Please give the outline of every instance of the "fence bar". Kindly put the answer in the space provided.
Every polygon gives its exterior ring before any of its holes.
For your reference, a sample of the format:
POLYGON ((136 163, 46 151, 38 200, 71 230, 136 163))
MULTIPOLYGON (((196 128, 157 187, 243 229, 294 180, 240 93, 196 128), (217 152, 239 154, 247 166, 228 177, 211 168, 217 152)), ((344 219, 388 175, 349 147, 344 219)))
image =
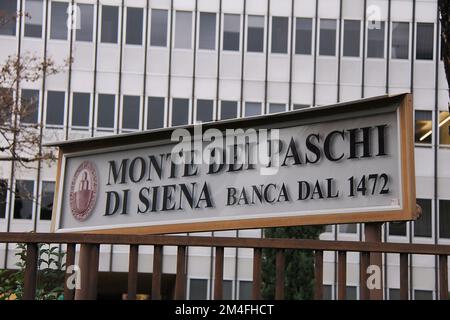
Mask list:
POLYGON ((128 283, 128 287, 127 300, 136 300, 137 286, 138 263, 139 250, 139 246, 137 245, 131 244, 129 250, 129 260, 128 283))
POLYGON ((403 253, 401 254, 400 255, 400 300, 408 300, 409 284, 409 277, 408 258, 408 254, 404 253, 403 253))
POLYGON ((157 245, 154 246, 153 263, 152 284, 152 299, 155 300, 161 300, 161 288, 162 266, 163 246, 157 245))
POLYGON ((314 263, 315 280, 314 299, 317 300, 323 300, 323 251, 319 250, 315 251, 315 265, 314 263))
POLYGON ((346 298, 346 251, 338 251, 338 300, 345 300, 346 298))
POLYGON ((253 300, 261 300, 261 269, 262 253, 262 249, 260 248, 254 248, 253 269, 253 300))
POLYGON ((175 300, 184 300, 186 291, 185 287, 186 283, 186 274, 185 270, 186 262, 186 247, 184 246, 178 246, 177 253, 177 272, 176 276, 175 293, 175 300))
POLYGON ((285 263, 284 250, 282 249, 277 249, 276 254, 276 280, 275 295, 275 299, 278 300, 284 300, 285 275, 284 271, 285 267, 285 263))
POLYGON ((222 247, 216 247, 215 253, 215 269, 214 290, 214 298, 215 300, 219 300, 223 299, 223 272, 224 252, 224 248, 222 247))
POLYGON ((440 300, 448 300, 448 260, 447 255, 439 255, 439 280, 440 296, 440 300))
POLYGON ((96 300, 97 298, 98 284, 98 279, 99 257, 99 249, 100 245, 96 244, 91 244, 90 248, 89 273, 89 292, 88 290, 89 297, 88 299, 92 300, 96 300))
POLYGON ((38 245, 35 243, 27 243, 26 263, 25 267, 24 282, 24 289, 23 300, 34 300, 36 291, 37 272, 38 266, 38 245))
POLYGON ((367 269, 369 265, 370 255, 368 252, 361 252, 360 255, 360 300, 368 300, 369 298, 369 290, 367 286, 367 269))
POLYGON ((76 244, 70 243, 72 244, 67 244, 66 255, 66 260, 65 265, 66 269, 64 287, 64 300, 73 300, 74 298, 74 290, 67 287, 68 282, 68 278, 72 275, 67 272, 69 266, 73 266, 75 263, 76 244))

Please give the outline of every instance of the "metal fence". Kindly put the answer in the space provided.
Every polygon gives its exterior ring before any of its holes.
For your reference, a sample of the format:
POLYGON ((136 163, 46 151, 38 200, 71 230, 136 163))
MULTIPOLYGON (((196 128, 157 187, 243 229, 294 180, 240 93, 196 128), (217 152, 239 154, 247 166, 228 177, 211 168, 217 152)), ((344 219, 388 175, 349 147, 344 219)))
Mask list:
MULTIPOLYGON (((186 298, 186 249, 190 246, 215 248, 215 265, 213 299, 222 300, 224 248, 253 248, 253 299, 257 300, 261 299, 262 271, 262 250, 266 248, 276 250, 276 266, 275 299, 284 299, 285 284, 285 250, 309 250, 314 252, 315 259, 314 268, 315 279, 314 298, 320 300, 323 296, 323 263, 324 251, 337 252, 337 299, 342 300, 346 299, 346 269, 348 252, 360 252, 360 300, 383 299, 382 288, 368 290, 367 285, 367 267, 374 264, 382 266, 381 253, 400 254, 400 298, 407 300, 409 289, 409 256, 414 254, 438 256, 439 266, 438 278, 439 286, 439 299, 448 299, 448 257, 450 253, 450 245, 413 244, 317 240, 249 238, 208 237, 157 235, 110 235, 76 234, 32 233, 0 233, 0 243, 25 243, 27 247, 26 264, 24 279, 24 299, 35 299, 38 268, 38 244, 66 244, 66 266, 75 264, 76 245, 80 243, 79 258, 79 266, 81 270, 81 288, 76 290, 70 290, 65 284, 64 296, 65 300, 80 299, 97 299, 98 282, 99 246, 103 244, 129 245, 128 298, 132 300, 136 298, 138 267, 138 252, 141 245, 154 245, 151 299, 161 299, 162 258, 164 246, 177 246, 177 261, 174 299, 182 300, 186 298)), ((71 275, 66 272, 66 280, 71 275)))

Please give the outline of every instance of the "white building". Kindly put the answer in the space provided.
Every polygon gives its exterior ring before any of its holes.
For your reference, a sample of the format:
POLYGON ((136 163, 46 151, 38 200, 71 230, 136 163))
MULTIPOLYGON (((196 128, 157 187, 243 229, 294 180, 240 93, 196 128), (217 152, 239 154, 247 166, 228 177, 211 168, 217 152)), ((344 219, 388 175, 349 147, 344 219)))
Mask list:
MULTIPOLYGON (((28 17, 19 17, 16 22, 0 26, 0 64, 9 55, 31 53, 52 59, 61 64, 71 55, 75 61, 62 72, 34 83, 23 83, 20 92, 24 97, 34 97, 39 111, 33 121, 44 123, 46 136, 59 140, 89 137, 190 123, 240 117, 310 107, 390 93, 413 92, 416 129, 415 142, 417 198, 424 215, 417 222, 384 226, 384 240, 392 242, 433 243, 450 244, 450 141, 447 85, 440 56, 440 34, 437 0, 58 0, 0 0, 0 10, 12 13, 21 10, 29 13, 28 17), (76 13, 73 30, 67 28, 67 12, 76 13)), ((1 187, 23 185, 34 192, 37 201, 15 199, 14 194, 4 192, 0 207, 0 231, 48 231, 56 168, 41 164, 34 170, 19 169, 12 175, 11 163, 1 163, 0 168, 1 187)), ((226 249, 224 272, 225 298, 250 298, 252 274, 252 249, 226 249)), ((213 261, 210 249, 189 248, 187 292, 190 298, 210 298, 212 293, 213 261)), ((411 299, 435 298, 437 289, 437 263, 434 257, 414 256, 411 260, 411 299)), ((106 277, 120 288, 125 287, 124 274, 127 270, 128 250, 127 246, 101 246, 100 271, 109 272, 100 276, 100 292, 106 277)), ((393 299, 399 295, 399 262, 396 256, 385 255, 384 260, 388 266, 385 278, 385 297, 393 299)), ((360 225, 328 226, 322 239, 361 240, 362 236, 360 225)), ((143 273, 139 293, 150 292, 151 248, 141 248, 139 271, 143 273)), ((348 256, 348 297, 358 297, 358 255, 348 256)), ((335 297, 335 255, 326 255, 325 272, 326 296, 335 297)), ((14 264, 14 247, 0 244, 0 267, 12 268, 14 264)), ((164 254, 164 274, 175 274, 176 251, 166 247, 164 254)), ((242 230, 238 236, 260 237, 261 230, 242 230)), ((218 235, 236 236, 236 231, 214 233, 218 235)), ((168 288, 173 279, 167 276, 168 288)))

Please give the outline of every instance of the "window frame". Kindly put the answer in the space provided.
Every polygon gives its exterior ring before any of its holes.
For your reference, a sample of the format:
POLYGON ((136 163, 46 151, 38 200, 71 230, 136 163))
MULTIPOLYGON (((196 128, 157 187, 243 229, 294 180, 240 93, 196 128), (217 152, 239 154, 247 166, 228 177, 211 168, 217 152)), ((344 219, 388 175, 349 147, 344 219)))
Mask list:
POLYGON ((294 55, 303 56, 314 56, 315 54, 315 49, 314 42, 316 29, 315 28, 315 20, 317 20, 313 17, 307 17, 297 16, 299 17, 295 17, 294 24, 295 33, 292 38, 293 40, 292 47, 293 53, 294 55), (311 35, 310 52, 309 54, 303 53, 297 53, 297 33, 299 29, 297 29, 297 21, 301 19, 310 19, 311 21, 311 35))
POLYGON ((140 95, 136 94, 135 95, 129 94, 122 94, 120 97, 120 113, 119 126, 120 132, 134 132, 141 131, 142 129, 142 118, 141 120, 142 112, 142 100, 140 95), (124 113, 125 107, 125 97, 135 97, 139 98, 138 113, 138 127, 136 128, 125 128, 123 127, 123 123, 125 112, 124 113))
POLYGON ((346 60, 358 60, 362 58, 362 24, 363 24, 361 20, 357 19, 342 19, 341 26, 342 30, 341 35, 341 44, 342 42, 341 51, 341 57, 346 60), (348 21, 355 21, 359 22, 359 38, 358 55, 356 56, 352 56, 346 55, 344 54, 345 50, 345 22, 348 21))
POLYGON ((93 102, 93 97, 91 92, 72 91, 70 94, 71 103, 70 104, 69 123, 68 125, 71 130, 75 130, 77 131, 81 130, 85 131, 90 129, 93 125, 92 122, 93 102), (74 94, 85 94, 89 95, 89 108, 88 121, 88 125, 86 126, 73 125, 73 119, 74 99, 74 94))
MULTIPOLYGON (((98 43, 100 45, 112 46, 116 46, 121 43, 120 42, 121 35, 120 33, 122 29, 121 22, 122 7, 117 5, 109 4, 100 4, 101 9, 100 11, 98 25, 98 30, 99 34, 98 43), (103 10, 105 6, 108 7, 116 7, 117 9, 117 37, 116 41, 112 42, 108 41, 109 42, 105 42, 102 40, 103 32, 103 10)), ((95 25, 94 28, 95 30, 95 25)))
MULTIPOLYGON (((54 20, 53 17, 53 4, 63 4, 67 5, 67 8, 65 13, 66 19, 70 18, 69 17, 67 11, 70 7, 71 3, 59 1, 51 1, 50 5, 48 6, 47 19, 49 20, 48 31, 48 40, 55 41, 64 42, 69 40, 69 34, 70 30, 67 28, 67 19, 65 25, 64 26, 66 30, 65 37, 64 39, 60 39, 52 38, 52 24, 54 20)), ((44 16, 45 18, 45 13, 44 16)))
POLYGON ((144 46, 145 32, 146 21, 145 8, 137 6, 126 6, 125 9, 125 13, 123 19, 124 26, 123 30, 124 34, 123 39, 123 45, 130 47, 140 47, 144 46), (133 9, 140 9, 142 14, 142 18, 141 35, 140 42, 139 44, 133 43, 128 43, 128 11, 130 8, 133 9))
POLYGON ((241 53, 242 49, 242 41, 243 29, 242 31, 243 25, 243 15, 240 13, 232 13, 222 12, 221 33, 222 31, 221 38, 221 44, 220 46, 222 55, 223 54, 237 54, 241 53), (225 16, 227 15, 231 15, 238 16, 239 18, 239 33, 238 50, 236 50, 224 49, 225 31, 225 16))
POLYGON ((178 10, 174 9, 173 12, 174 20, 172 26, 172 50, 183 51, 189 51, 193 50, 194 40, 195 34, 194 36, 195 30, 195 11, 183 10, 178 10), (191 16, 191 25, 190 36, 191 34, 190 44, 189 48, 181 47, 177 47, 176 45, 177 35, 176 37, 177 25, 177 13, 189 13, 191 16))
POLYGON ((46 90, 45 95, 45 108, 43 116, 43 121, 42 121, 45 128, 52 129, 60 129, 64 128, 67 124, 66 123, 67 114, 68 110, 67 106, 68 102, 68 99, 66 91, 62 90, 46 90), (48 98, 49 92, 54 92, 63 93, 64 95, 63 116, 63 123, 61 124, 47 124, 47 120, 48 104, 49 100, 48 98))
POLYGON ((169 45, 170 32, 172 32, 172 24, 171 20, 172 18, 171 11, 167 9, 159 8, 150 8, 149 13, 149 25, 148 23, 149 28, 148 37, 149 37, 148 42, 148 47, 152 49, 166 49, 170 46, 169 45), (156 45, 152 44, 153 17, 152 16, 154 11, 165 12, 165 17, 166 21, 165 28, 165 34, 166 36, 164 40, 165 44, 163 45, 156 45))
MULTIPOLYGON (((206 11, 198 11, 193 13, 197 15, 197 25, 196 27, 198 31, 197 39, 197 43, 195 45, 197 50, 201 52, 216 52, 218 47, 218 26, 219 21, 218 17, 218 13, 214 12, 206 11), (201 24, 201 16, 202 12, 204 14, 214 14, 215 18, 214 42, 214 48, 212 49, 200 48, 200 44, 201 24)), ((195 16, 194 14, 194 18, 195 20, 195 16)), ((194 20, 193 25, 195 22, 194 20)))
POLYGON ((397 62, 400 61, 409 62, 411 58, 412 55, 411 50, 411 39, 412 33, 411 22, 407 21, 392 21, 390 22, 391 26, 390 31, 391 32, 390 37, 390 55, 389 59, 393 60, 397 62), (393 51, 393 46, 394 36, 393 38, 394 30, 394 24, 396 24, 397 23, 404 23, 408 24, 408 52, 408 57, 406 58, 394 58, 393 55, 394 49, 393 51))
POLYGON ((192 102, 191 98, 181 97, 171 97, 170 100, 170 125, 168 126, 172 127, 177 126, 182 126, 191 124, 192 108, 192 102), (174 114, 173 110, 174 100, 186 100, 188 101, 188 105, 187 122, 183 124, 178 124, 174 125, 173 122, 174 118, 173 117, 174 114))
POLYGON ((96 131, 105 132, 115 132, 117 129, 118 106, 118 102, 117 95, 114 93, 102 93, 98 92, 97 91, 96 96, 95 117, 94 128, 96 131), (114 112, 113 125, 110 129, 110 127, 102 127, 98 125, 98 123, 100 95, 104 95, 113 96, 114 98, 114 112))
POLYGON ((318 53, 317 51, 317 56, 321 58, 326 58, 330 59, 337 58, 338 56, 338 40, 339 30, 338 28, 340 27, 338 21, 340 20, 333 18, 319 18, 318 28, 317 43, 318 53), (321 54, 321 45, 320 47, 322 35, 321 32, 322 28, 321 28, 323 19, 324 20, 333 20, 335 23, 336 28, 335 29, 335 40, 334 53, 333 55, 325 54, 327 55, 321 54))
POLYGON ((291 31, 292 33, 291 26, 291 17, 289 16, 272 16, 271 14, 270 19, 270 26, 269 24, 270 32, 269 38, 270 46, 270 51, 269 51, 271 55, 284 56, 289 55, 290 53, 290 49, 292 50, 291 45, 290 47, 291 37, 291 31), (286 52, 274 52, 273 49, 273 24, 274 18, 278 18, 287 19, 287 26, 286 45, 286 52))
POLYGON ((369 45, 369 28, 368 28, 370 21, 366 21, 366 23, 364 31, 366 36, 365 49, 365 58, 368 59, 378 60, 379 61, 386 60, 387 54, 387 47, 388 49, 387 42, 388 30, 387 25, 388 27, 388 21, 384 20, 379 21, 384 22, 383 39, 383 53, 382 57, 369 57, 369 49, 368 51, 369 45))
POLYGON ((246 24, 245 22, 246 28, 245 37, 244 42, 245 40, 245 51, 248 55, 249 54, 261 55, 266 53, 267 30, 267 17, 266 15, 258 14, 248 14, 245 16, 246 20, 246 24), (250 17, 262 17, 263 19, 263 38, 262 51, 249 51, 249 44, 248 40, 249 32, 248 33, 249 28, 249 24, 248 22, 250 17))

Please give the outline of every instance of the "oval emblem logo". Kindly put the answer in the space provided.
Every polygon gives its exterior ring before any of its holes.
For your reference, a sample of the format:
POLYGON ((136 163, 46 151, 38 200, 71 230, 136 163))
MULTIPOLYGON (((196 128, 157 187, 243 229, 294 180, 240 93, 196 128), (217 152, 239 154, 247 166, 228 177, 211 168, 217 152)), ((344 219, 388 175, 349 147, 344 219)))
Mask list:
POLYGON ((97 171, 95 165, 89 161, 84 161, 77 169, 73 177, 72 178, 70 190, 70 205, 72 214, 77 220, 82 221, 86 220, 91 214, 96 202, 97 196, 97 186, 98 188, 97 171))

